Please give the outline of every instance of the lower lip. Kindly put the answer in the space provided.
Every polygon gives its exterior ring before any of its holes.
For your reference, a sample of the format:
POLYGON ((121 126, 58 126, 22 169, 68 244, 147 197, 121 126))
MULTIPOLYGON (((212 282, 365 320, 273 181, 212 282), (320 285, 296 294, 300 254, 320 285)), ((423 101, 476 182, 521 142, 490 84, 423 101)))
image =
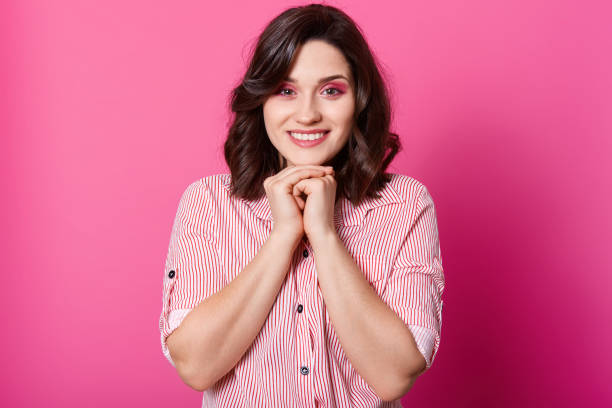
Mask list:
POLYGON ((290 132, 287 132, 292 142, 301 147, 306 147, 304 148, 316 146, 321 143, 326 139, 328 134, 330 134, 328 130, 321 138, 314 140, 301 140, 297 139, 292 136, 291 136, 290 132))

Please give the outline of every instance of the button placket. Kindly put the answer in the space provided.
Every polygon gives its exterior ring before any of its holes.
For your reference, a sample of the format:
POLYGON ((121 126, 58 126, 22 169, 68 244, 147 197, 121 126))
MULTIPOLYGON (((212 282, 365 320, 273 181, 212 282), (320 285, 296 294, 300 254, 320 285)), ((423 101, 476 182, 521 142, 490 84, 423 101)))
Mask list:
POLYGON ((301 293, 308 290, 312 283, 312 273, 310 272, 315 262, 313 250, 303 241, 302 241, 294 254, 295 270, 297 279, 300 279, 299 283, 303 283, 304 286, 298 284, 298 291, 301 293))
POLYGON ((296 267, 296 278, 298 281, 296 286, 298 298, 294 307, 294 311, 296 319, 297 337, 297 357, 296 362, 298 363, 296 369, 299 373, 301 377, 307 378, 311 372, 310 362, 312 361, 314 351, 312 335, 308 320, 305 311, 307 296, 310 286, 312 277, 310 277, 313 260, 308 259, 313 252, 311 248, 307 245, 307 241, 303 240, 297 252, 296 267))
POLYGON ((313 357, 313 348, 312 335, 310 331, 309 323, 304 312, 306 299, 298 299, 295 309, 296 317, 296 332, 297 350, 296 361, 298 364, 297 369, 304 377, 310 373, 310 363, 313 357))
POLYGON ((308 240, 303 240, 302 243, 303 248, 304 248, 302 252, 303 258, 306 258, 313 252, 311 246, 310 248, 308 240))

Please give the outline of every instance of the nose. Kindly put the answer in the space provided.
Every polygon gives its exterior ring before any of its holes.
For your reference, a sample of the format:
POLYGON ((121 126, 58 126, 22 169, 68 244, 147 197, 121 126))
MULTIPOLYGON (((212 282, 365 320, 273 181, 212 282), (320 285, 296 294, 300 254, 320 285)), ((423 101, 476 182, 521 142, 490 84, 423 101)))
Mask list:
POLYGON ((304 97, 297 107, 296 116, 296 122, 303 124, 310 124, 315 123, 321 120, 321 113, 318 107, 315 99, 308 97, 304 97))

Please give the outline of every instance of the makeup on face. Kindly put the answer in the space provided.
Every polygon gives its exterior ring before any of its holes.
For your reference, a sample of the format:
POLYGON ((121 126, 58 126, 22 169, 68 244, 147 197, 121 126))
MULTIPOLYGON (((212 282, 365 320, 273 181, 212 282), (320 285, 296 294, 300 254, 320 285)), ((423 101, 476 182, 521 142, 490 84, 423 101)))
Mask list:
MULTIPOLYGON (((324 93, 330 90, 336 91, 333 93, 329 93, 325 96, 334 97, 339 97, 347 92, 348 86, 340 81, 333 81, 335 82, 325 83, 321 88, 323 89, 320 91, 324 93)), ((282 93, 285 91, 289 91, 297 94, 297 88, 289 82, 285 82, 275 91, 275 95, 284 96, 282 97, 294 96, 288 93, 282 93)))
POLYGON ((346 143, 351 133, 355 104, 353 92, 350 67, 340 50, 322 41, 312 40, 304 44, 299 50, 292 68, 285 79, 280 83, 264 104, 263 109, 265 128, 270 141, 283 157, 291 164, 318 164, 328 162, 339 152, 346 143))

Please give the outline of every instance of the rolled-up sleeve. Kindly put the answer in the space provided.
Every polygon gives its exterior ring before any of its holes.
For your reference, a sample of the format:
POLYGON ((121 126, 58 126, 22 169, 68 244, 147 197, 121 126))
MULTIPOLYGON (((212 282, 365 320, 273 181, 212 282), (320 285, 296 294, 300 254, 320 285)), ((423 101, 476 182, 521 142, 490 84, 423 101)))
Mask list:
POLYGON ((166 342, 167 338, 181 323, 188 313, 202 301, 222 288, 225 284, 222 269, 222 264, 219 260, 218 250, 211 237, 209 226, 214 224, 212 219, 213 215, 212 194, 204 179, 192 183, 187 187, 180 200, 172 229, 163 277, 162 310, 159 322, 161 337, 162 352, 174 367, 166 342))
POLYGON ((434 203, 426 187, 423 185, 416 201, 408 204, 405 220, 410 224, 395 261, 382 299, 389 305, 408 326, 412 333, 419 350, 426 360, 426 370, 430 368, 439 347, 442 321, 442 309, 443 305, 442 296, 445 284, 438 234, 436 214, 434 203))

